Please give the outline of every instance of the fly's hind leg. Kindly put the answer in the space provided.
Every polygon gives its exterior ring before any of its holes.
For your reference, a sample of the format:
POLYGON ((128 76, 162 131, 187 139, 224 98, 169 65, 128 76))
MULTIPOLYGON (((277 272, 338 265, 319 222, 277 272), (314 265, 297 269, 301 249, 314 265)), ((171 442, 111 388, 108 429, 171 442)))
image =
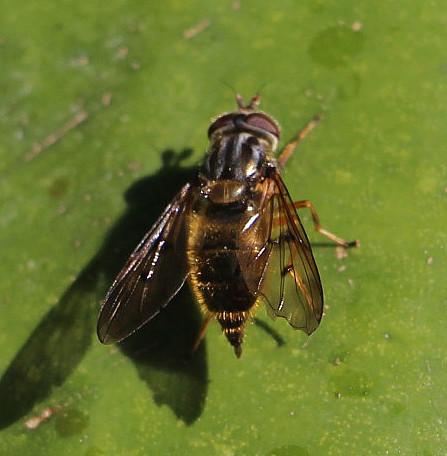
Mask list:
POLYGON ((193 345, 191 352, 193 353, 197 350, 205 336, 208 326, 214 315, 212 313, 208 313, 205 318, 203 322, 197 337, 193 345))
POLYGON ((315 230, 322 235, 326 237, 336 244, 346 248, 354 247, 358 247, 360 244, 358 240, 351 241, 347 241, 339 237, 333 233, 327 230, 321 226, 320 220, 315 208, 310 200, 302 200, 294 202, 294 207, 297 209, 308 208, 310 211, 314 226, 315 230))

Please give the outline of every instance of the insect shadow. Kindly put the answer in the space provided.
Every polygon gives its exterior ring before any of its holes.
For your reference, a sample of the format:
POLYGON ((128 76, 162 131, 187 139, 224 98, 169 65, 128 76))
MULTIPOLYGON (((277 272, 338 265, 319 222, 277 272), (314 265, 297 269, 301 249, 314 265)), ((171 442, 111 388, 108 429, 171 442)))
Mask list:
MULTIPOLYGON (((127 209, 110 230, 98 252, 85 267, 57 303, 43 318, 10 364, 0 380, 0 429, 10 425, 31 411, 34 405, 46 399, 56 387, 62 385, 84 357, 93 340, 99 303, 113 280, 135 247, 177 191, 196 174, 196 168, 181 168, 181 162, 193 153, 189 148, 177 153, 169 149, 162 153, 163 167, 158 173, 135 182, 125 193, 127 209)), ((202 413, 208 388, 208 372, 206 358, 206 347, 203 343, 194 355, 187 356, 200 327, 201 317, 185 286, 186 291, 180 292, 169 306, 154 319, 149 325, 120 344, 121 350, 133 360, 139 375, 149 387, 157 404, 165 404, 172 409, 176 416, 187 424, 193 423, 202 413)))

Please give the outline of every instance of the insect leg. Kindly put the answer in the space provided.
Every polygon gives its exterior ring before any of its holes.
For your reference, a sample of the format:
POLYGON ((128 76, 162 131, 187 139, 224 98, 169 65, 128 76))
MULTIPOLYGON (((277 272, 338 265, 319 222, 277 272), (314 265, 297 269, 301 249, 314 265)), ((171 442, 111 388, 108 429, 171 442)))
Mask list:
POLYGON ((315 208, 310 200, 301 200, 293 203, 296 209, 307 208, 309 209, 311 214, 315 230, 322 235, 326 237, 336 244, 346 248, 359 246, 359 240, 347 241, 339 237, 333 233, 325 229, 321 225, 320 220, 315 208))
POLYGON ((270 336, 272 337, 272 338, 276 343, 278 347, 285 345, 285 341, 283 337, 274 329, 268 324, 260 319, 255 317, 253 320, 254 324, 261 329, 270 336))
POLYGON ((295 138, 287 144, 282 150, 277 160, 277 162, 280 168, 283 168, 290 157, 295 150, 298 146, 305 138, 319 123, 321 119, 321 114, 317 114, 301 131, 299 131, 295 138))
POLYGON ((205 336, 207 328, 214 315, 212 313, 208 313, 205 318, 203 322, 198 335, 193 345, 192 349, 192 353, 193 353, 197 350, 205 336))

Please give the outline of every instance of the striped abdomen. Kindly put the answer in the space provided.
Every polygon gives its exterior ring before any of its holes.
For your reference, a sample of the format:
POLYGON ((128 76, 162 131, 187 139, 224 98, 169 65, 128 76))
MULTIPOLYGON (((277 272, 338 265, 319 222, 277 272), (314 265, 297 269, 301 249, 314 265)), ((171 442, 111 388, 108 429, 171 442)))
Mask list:
POLYGON ((240 355, 244 332, 244 327, 257 298, 248 288, 240 267, 240 257, 247 248, 253 248, 253 243, 240 237, 241 226, 247 219, 246 209, 217 211, 213 204, 208 206, 193 212, 189 221, 188 258, 190 274, 189 278, 192 290, 204 310, 212 314, 220 323, 224 333, 235 350, 236 355, 240 355))

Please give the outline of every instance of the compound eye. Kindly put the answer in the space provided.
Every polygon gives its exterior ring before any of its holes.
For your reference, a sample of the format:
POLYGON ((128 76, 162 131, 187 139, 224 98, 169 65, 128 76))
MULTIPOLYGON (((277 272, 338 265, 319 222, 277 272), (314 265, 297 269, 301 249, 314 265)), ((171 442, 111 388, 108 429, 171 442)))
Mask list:
POLYGON ((253 113, 248 115, 245 121, 248 124, 254 127, 264 130, 273 135, 278 139, 280 135, 280 130, 278 124, 271 118, 265 114, 261 113, 253 113))
POLYGON ((212 137, 210 136, 217 130, 222 128, 223 127, 233 124, 233 120, 236 114, 235 113, 231 113, 229 114, 225 114, 215 120, 210 126, 208 130, 208 137, 212 137))

